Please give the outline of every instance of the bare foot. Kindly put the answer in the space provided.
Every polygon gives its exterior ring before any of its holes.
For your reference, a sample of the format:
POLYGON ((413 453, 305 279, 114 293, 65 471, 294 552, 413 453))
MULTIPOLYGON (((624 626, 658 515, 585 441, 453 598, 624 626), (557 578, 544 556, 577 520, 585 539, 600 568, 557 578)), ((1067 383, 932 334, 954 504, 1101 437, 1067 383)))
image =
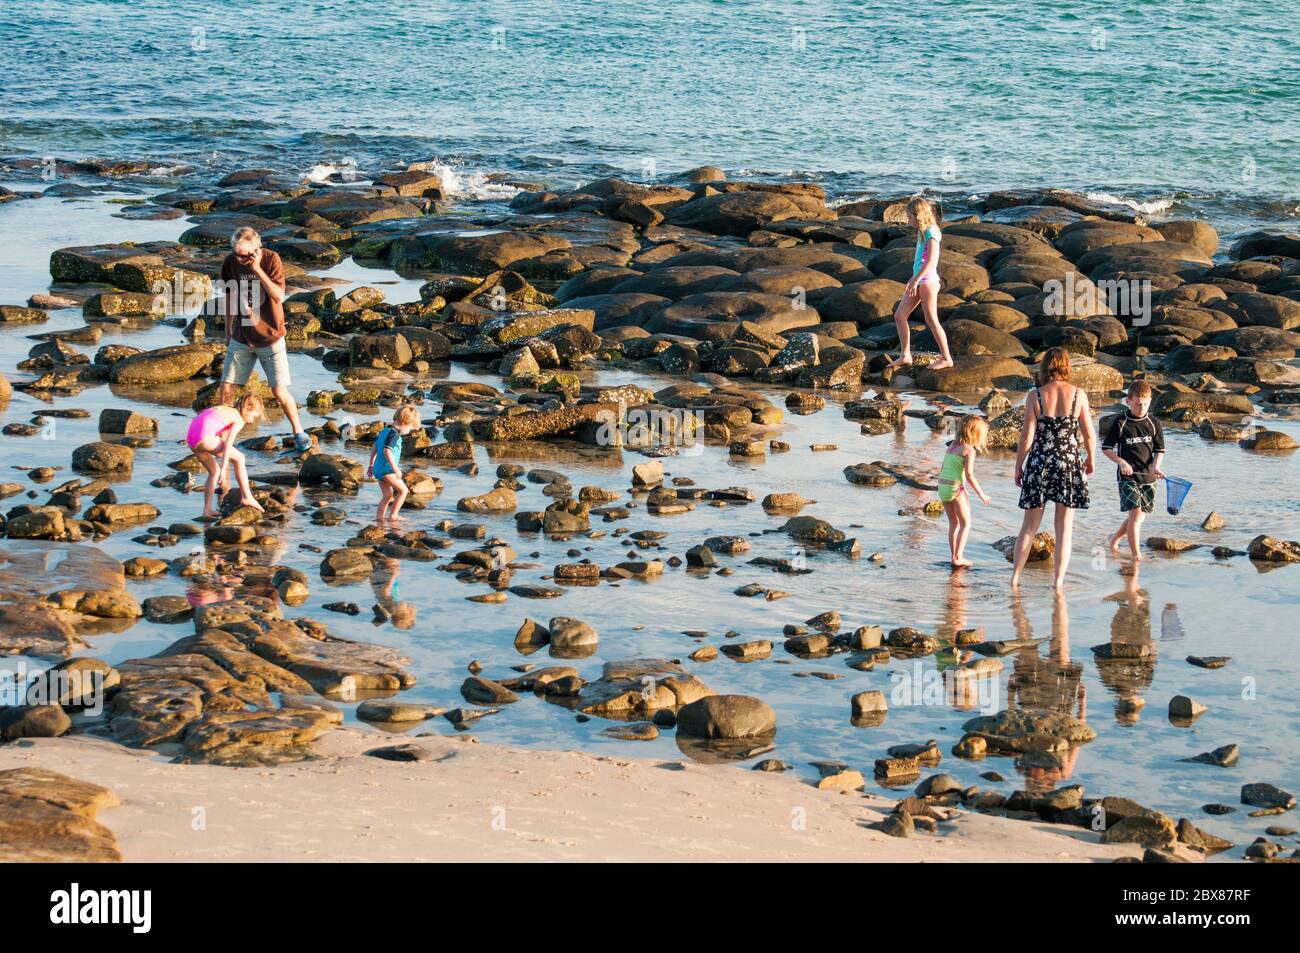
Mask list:
POLYGON ((953 366, 953 360, 942 360, 933 362, 926 368, 931 371, 944 369, 953 366))
POLYGON ((1055 591, 1059 592, 1063 590, 1063 586, 1064 580, 1061 578, 1055 578, 1054 581, 1053 587, 1055 591))
POLYGON ((1108 547, 1111 552, 1118 552, 1122 536, 1117 534, 1108 538, 1108 547))
POLYGON ((954 559, 952 562, 952 566, 954 570, 958 570, 973 567, 973 562, 963 559, 954 559))
POLYGON ((216 510, 211 510, 205 509, 202 515, 204 519, 215 519, 220 516, 220 512, 216 510))
POLYGON ((896 369, 902 367, 911 365, 913 363, 913 359, 910 353, 903 353, 895 360, 888 365, 886 369, 896 369))
POLYGON ((1013 574, 1010 582, 1010 586, 1014 589, 1018 589, 1020 584, 1019 574, 1013 574))
POLYGON ((265 512, 263 507, 253 498, 241 498, 241 505, 253 508, 260 512, 265 512))

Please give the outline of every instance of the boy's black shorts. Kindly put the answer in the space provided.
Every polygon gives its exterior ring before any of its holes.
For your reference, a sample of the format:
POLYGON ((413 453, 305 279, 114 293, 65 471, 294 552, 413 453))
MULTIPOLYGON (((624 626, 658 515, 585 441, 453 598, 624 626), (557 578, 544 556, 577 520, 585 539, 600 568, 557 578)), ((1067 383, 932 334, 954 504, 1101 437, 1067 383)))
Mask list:
POLYGON ((1129 479, 1121 479, 1118 483, 1120 508, 1124 513, 1140 507, 1144 513, 1152 513, 1154 509, 1155 493, 1155 483, 1144 483, 1129 479))

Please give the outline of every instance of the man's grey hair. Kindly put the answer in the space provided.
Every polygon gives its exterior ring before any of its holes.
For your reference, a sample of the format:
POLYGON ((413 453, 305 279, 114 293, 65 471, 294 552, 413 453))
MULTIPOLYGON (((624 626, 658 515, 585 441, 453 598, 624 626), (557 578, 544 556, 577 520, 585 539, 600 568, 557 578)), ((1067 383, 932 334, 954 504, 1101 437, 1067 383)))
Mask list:
POLYGON ((260 235, 257 230, 249 226, 243 226, 236 229, 232 234, 230 239, 232 248, 246 241, 253 241, 260 245, 260 235))

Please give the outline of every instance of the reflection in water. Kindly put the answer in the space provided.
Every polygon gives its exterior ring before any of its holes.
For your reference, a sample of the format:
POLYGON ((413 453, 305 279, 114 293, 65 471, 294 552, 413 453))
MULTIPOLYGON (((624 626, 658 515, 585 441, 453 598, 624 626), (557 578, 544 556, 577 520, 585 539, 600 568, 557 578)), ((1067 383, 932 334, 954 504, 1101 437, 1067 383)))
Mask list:
MULTIPOLYGON (((969 582, 964 578, 955 575, 946 592, 943 620, 936 629, 941 647, 935 655, 937 669, 944 674, 945 697, 954 708, 965 711, 977 709, 984 711, 996 698, 997 688, 996 684, 997 672, 964 667, 976 659, 975 653, 966 646, 985 641, 985 629, 983 625, 972 628, 967 625, 969 582)), ((990 659, 979 662, 984 666, 992 666, 995 660, 990 659)))
POLYGON ((402 567, 398 559, 382 557, 376 563, 370 579, 372 591, 377 603, 386 613, 396 628, 408 630, 414 626, 417 616, 416 609, 413 603, 401 600, 398 579, 402 567))
POLYGON ((1139 586, 1139 566, 1135 564, 1121 573, 1126 586, 1122 592, 1107 596, 1106 601, 1118 602, 1111 624, 1111 638, 1109 644, 1096 647, 1094 651, 1099 677, 1108 690, 1116 696, 1115 719, 1121 725, 1136 725, 1145 704, 1145 695, 1154 678, 1156 649, 1151 633, 1151 615, 1149 594, 1139 586))
MULTIPOLYGON (((1086 723, 1086 688, 1083 682, 1083 664, 1070 659, 1069 620, 1068 606, 1063 592, 1056 591, 1053 598, 1052 633, 1046 658, 1040 656, 1035 648, 1027 648, 1015 653, 1012 673, 1008 681, 1007 708, 1071 715, 1086 723)), ((1027 788, 1035 793, 1050 790, 1059 782, 1070 778, 1075 770, 1080 746, 1070 746, 1060 753, 1034 752, 1023 755, 1016 765, 1025 773, 1027 788)), ((1034 635, 1020 595, 1014 592, 1010 601, 1014 628, 1018 639, 1033 639, 1034 635)))
POLYGON ((1183 639, 1184 632, 1178 612, 1177 604, 1171 603, 1164 607, 1161 618, 1161 643, 1183 639))

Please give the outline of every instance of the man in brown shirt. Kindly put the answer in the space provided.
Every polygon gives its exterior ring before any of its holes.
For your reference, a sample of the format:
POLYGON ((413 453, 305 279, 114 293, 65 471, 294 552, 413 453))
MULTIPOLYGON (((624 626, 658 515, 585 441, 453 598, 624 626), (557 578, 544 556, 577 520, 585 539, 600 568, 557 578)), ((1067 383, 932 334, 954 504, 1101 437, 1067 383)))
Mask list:
POLYGON ((220 402, 231 405, 238 390, 248 384, 255 361, 260 363, 269 385, 293 429, 295 447, 300 453, 312 448, 311 438, 302 431, 295 401, 289 390, 290 380, 285 334, 283 300, 286 288, 282 261, 277 253, 262 247, 259 234, 250 227, 241 227, 231 236, 232 253, 223 261, 221 275, 224 300, 226 355, 222 378, 220 402))

